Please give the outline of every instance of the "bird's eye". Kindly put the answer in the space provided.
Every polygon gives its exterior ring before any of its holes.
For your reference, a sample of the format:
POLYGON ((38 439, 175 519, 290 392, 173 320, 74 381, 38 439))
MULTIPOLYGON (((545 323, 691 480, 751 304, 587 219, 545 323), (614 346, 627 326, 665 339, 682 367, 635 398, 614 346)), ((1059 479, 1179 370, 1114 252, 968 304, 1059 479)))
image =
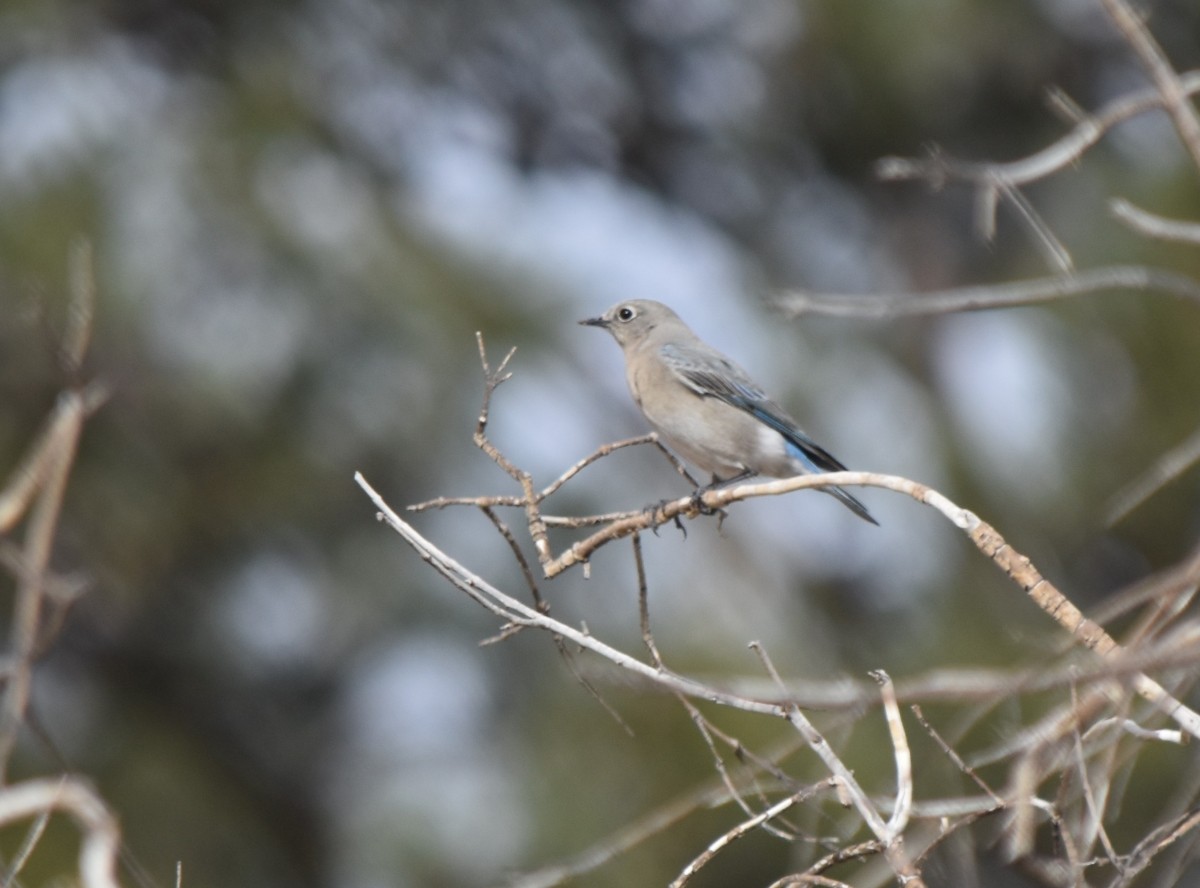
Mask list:
POLYGON ((636 313, 632 307, 624 306, 618 310, 617 315, 618 319, 622 321, 628 321, 633 319, 636 313))

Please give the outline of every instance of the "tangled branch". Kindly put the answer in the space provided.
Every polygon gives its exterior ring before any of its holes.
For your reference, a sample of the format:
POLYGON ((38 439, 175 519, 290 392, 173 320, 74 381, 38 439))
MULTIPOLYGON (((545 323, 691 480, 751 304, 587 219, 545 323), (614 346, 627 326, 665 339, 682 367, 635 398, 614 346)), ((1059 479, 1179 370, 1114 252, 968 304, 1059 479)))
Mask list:
POLYGON ((39 779, 11 785, 6 778, 19 734, 26 723, 34 664, 61 622, 47 617, 47 610, 63 611, 82 591, 81 583, 54 574, 50 562, 66 488, 85 420, 107 400, 103 385, 84 382, 80 378, 91 334, 95 298, 90 248, 81 242, 73 252, 71 266, 71 298, 59 344, 59 363, 70 384, 64 389, 43 428, 0 492, 0 535, 6 536, 25 519, 25 535, 20 546, 5 541, 0 547, 0 561, 15 577, 16 592, 4 673, 5 684, 0 706, 0 825, 36 817, 25 849, 6 874, 5 884, 12 883, 42 834, 46 819, 54 810, 69 813, 83 831, 78 877, 85 888, 115 888, 119 838, 116 821, 102 799, 85 783, 77 778, 39 779))
MULTIPOLYGON (((510 546, 521 567, 534 604, 527 604, 461 564, 406 522, 360 474, 354 476, 383 519, 442 577, 494 615, 499 621, 498 641, 532 628, 552 634, 563 657, 573 664, 572 650, 587 651, 640 681, 677 697, 712 753, 720 784, 717 797, 738 805, 745 818, 712 843, 681 872, 675 884, 684 885, 700 867, 747 832, 761 828, 787 841, 795 838, 774 821, 799 802, 833 794, 853 807, 873 839, 847 857, 832 856, 827 865, 879 855, 902 884, 921 885, 921 863, 947 835, 999 810, 1013 812, 1007 843, 1011 859, 1028 858, 1037 824, 1047 820, 1063 828, 1063 798, 1053 802, 1038 795, 1038 788, 1055 773, 1077 786, 1070 799, 1092 812, 1092 823, 1102 820, 1108 798, 1089 787, 1080 763, 1093 761, 1120 736, 1175 743, 1200 735, 1200 716, 1148 673, 1174 662, 1195 663, 1196 653, 1187 638, 1167 638, 1159 645, 1122 646, 1097 622, 1087 617, 992 526, 932 488, 906 478, 867 472, 842 472, 739 484, 700 492, 640 509, 600 515, 558 516, 545 514, 546 500, 586 468, 622 447, 658 443, 650 436, 615 443, 579 460, 547 486, 535 485, 532 475, 513 464, 486 434, 492 394, 507 378, 511 353, 493 370, 480 335, 478 341, 485 382, 484 400, 474 435, 475 444, 519 485, 521 493, 435 499, 408 507, 411 512, 466 506, 481 509, 510 546), (1029 730, 1033 743, 1020 738, 967 760, 918 712, 920 722, 958 768, 984 791, 955 807, 917 801, 914 772, 899 706, 900 693, 921 694, 910 682, 900 691, 880 672, 881 702, 896 762, 897 790, 892 798, 874 799, 809 718, 761 645, 753 644, 774 691, 751 693, 698 680, 668 668, 651 634, 639 535, 660 526, 710 516, 741 501, 828 485, 877 487, 899 493, 931 508, 959 530, 1075 642, 1099 657, 1099 665, 1076 664, 1064 675, 1007 679, 1009 689, 1050 684, 1070 689, 1071 697, 1029 730), (496 510, 520 509, 543 579, 557 578, 576 567, 586 572, 589 559, 603 547, 626 537, 633 539, 643 637, 650 660, 646 661, 553 616, 516 538, 496 510), (769 775, 785 795, 753 802, 744 795, 745 783, 725 769, 717 741, 747 755, 744 744, 720 730, 695 706, 698 702, 788 721, 806 746, 817 754, 829 775, 825 784, 787 789, 793 781, 778 767, 779 754, 751 756, 752 771, 769 775), (1013 759, 1012 778, 1007 789, 996 789, 981 780, 977 769, 984 763, 1013 759), (555 553, 545 529, 553 526, 592 530, 555 553), (1181 730, 1167 731, 1140 724, 1156 711, 1172 719, 1181 730), (1135 718, 1128 687, 1153 707, 1135 718), (956 811, 952 830, 930 830, 931 818, 943 818, 956 811)), ((523 887, 554 885, 602 862, 655 830, 649 827, 619 835, 575 862, 535 873, 514 883, 523 887)), ((1078 837, 1080 847, 1102 840, 1111 861, 1121 857, 1101 829, 1078 837)), ((805 881, 828 879, 816 864, 805 873, 805 881)), ((1085 857, 1072 845, 1071 865, 1082 870, 1085 857)), ((933 683, 941 695, 954 685, 945 678, 933 683)), ((1165 621, 1141 640, 1161 634, 1165 621)))

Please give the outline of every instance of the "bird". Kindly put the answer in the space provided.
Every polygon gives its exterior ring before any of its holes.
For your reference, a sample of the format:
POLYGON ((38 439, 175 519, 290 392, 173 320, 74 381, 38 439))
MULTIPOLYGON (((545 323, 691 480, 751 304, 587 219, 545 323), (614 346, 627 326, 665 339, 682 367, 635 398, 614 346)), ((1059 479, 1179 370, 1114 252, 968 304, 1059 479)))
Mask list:
MULTIPOLYGON (((623 350, 627 382, 634 402, 665 443, 682 458, 712 476, 712 487, 755 475, 783 478, 804 474, 843 471, 847 467, 805 433, 794 419, 751 378, 743 368, 698 337, 670 307, 657 301, 640 299, 617 303, 599 316, 582 320, 578 323, 607 330, 623 350)), ((867 522, 879 524, 859 500, 839 486, 821 488, 867 522)))

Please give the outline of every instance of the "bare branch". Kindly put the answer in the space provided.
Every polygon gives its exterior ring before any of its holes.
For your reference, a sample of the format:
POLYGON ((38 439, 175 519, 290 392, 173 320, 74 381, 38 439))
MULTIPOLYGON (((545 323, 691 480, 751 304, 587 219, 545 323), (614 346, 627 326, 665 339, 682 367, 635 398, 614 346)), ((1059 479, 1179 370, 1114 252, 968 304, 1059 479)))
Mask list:
POLYGON ((55 437, 46 440, 46 478, 32 508, 24 550, 12 625, 10 629, 11 668, 0 705, 0 783, 4 782, 7 767, 28 703, 33 663, 39 640, 39 626, 51 550, 63 497, 87 409, 85 398, 79 392, 67 391, 60 398, 61 423, 55 426, 55 437))
POLYGON ((484 376, 485 390, 473 440, 476 445, 521 486, 522 492, 521 504, 525 506, 530 536, 540 558, 550 551, 545 524, 541 518, 533 488, 532 477, 509 461, 488 439, 486 433, 492 396, 497 388, 512 376, 505 370, 516 351, 515 347, 511 348, 494 371, 489 364, 482 332, 477 332, 476 337, 480 360, 484 376))
MULTIPOLYGON (((1107 104, 1090 116, 1083 117, 1069 133, 1045 148, 1026 158, 1004 163, 975 162, 955 160, 938 151, 923 159, 888 157, 881 159, 875 167, 878 178, 888 181, 922 179, 937 187, 951 180, 961 180, 981 186, 995 187, 997 183, 1019 186, 1039 180, 1073 165, 1115 125, 1143 113, 1166 107, 1166 100, 1158 87, 1127 94, 1107 104)), ((1200 92, 1200 71, 1191 71, 1179 76, 1178 81, 1183 94, 1190 95, 1200 92)))
POLYGON ((879 684, 884 711, 894 751, 897 775, 897 793, 893 813, 887 824, 887 831, 884 840, 889 845, 902 835, 908 823, 913 799, 913 780, 911 756, 897 701, 894 685, 886 672, 882 670, 875 670, 870 674, 879 684))
POLYGON ((1165 109, 1170 116, 1179 135, 1197 168, 1200 172, 1200 119, 1188 96, 1193 91, 1183 83, 1141 19, 1124 0, 1102 0, 1104 7, 1122 34, 1132 47, 1155 85, 1165 109))
POLYGON ((1112 215, 1139 233, 1158 239, 1183 242, 1200 245, 1200 224, 1178 220, 1164 218, 1137 207, 1127 200, 1118 198, 1110 201, 1110 211, 1112 215))
POLYGON ((33 820, 23 839, 20 847, 14 856, 12 864, 8 867, 0 881, 1 888, 12 888, 17 882, 17 877, 28 862, 34 850, 41 839, 50 820, 52 812, 48 808, 33 820))
POLYGON ((960 287, 925 293, 879 292, 867 294, 823 293, 801 290, 790 290, 774 299, 774 305, 790 317, 809 314, 870 319, 881 319, 1034 305, 1091 293, 1139 291, 1157 292, 1200 304, 1200 281, 1178 272, 1144 266, 1106 266, 1058 276, 997 284, 960 287))
MULTIPOLYGON (((1035 603, 1080 642, 1104 657, 1120 657, 1124 652, 1100 625, 1089 619, 1054 586, 1041 575, 1027 557, 1014 550, 996 530, 973 513, 958 506, 933 489, 905 478, 865 472, 834 472, 719 488, 663 504, 631 518, 617 521, 569 547, 558 556, 543 561, 543 573, 551 578, 575 565, 585 562, 597 549, 615 539, 673 520, 676 516, 694 518, 706 508, 711 511, 751 497, 780 495, 802 489, 829 486, 876 486, 902 493, 935 509, 966 534, 976 547, 999 566, 1035 603)), ((1191 735, 1200 739, 1200 715, 1170 695, 1161 685, 1142 673, 1133 676, 1133 685, 1138 694, 1154 703, 1191 735)), ((355 478, 374 500, 377 496, 358 473, 355 478)), ((468 586, 474 596, 476 587, 468 586)))
MULTIPOLYGON (((1085 806, 1086 817, 1080 817, 1085 822, 1080 826, 1081 842, 1084 852, 1088 853, 1093 843, 1093 837, 1099 838, 1109 861, 1119 873, 1122 867, 1119 857, 1103 825, 1103 816, 1112 775, 1107 772, 1117 745, 1109 744, 1103 748, 1104 767, 1101 771, 1101 793, 1099 799, 1093 787, 1088 760, 1083 748, 1083 736, 1077 721, 1072 732, 1074 762, 1085 806)), ((1072 687, 1072 704, 1077 707, 1078 703, 1076 688, 1072 687)))
POLYGON ((799 802, 813 795, 823 786, 828 786, 831 778, 827 778, 823 783, 796 793, 781 800, 762 812, 739 824, 712 842, 705 851, 686 866, 677 878, 670 883, 670 888, 682 888, 690 881, 691 877, 722 850, 733 842, 760 826, 767 824, 785 811, 799 802))
MULTIPOLYGON (((864 472, 843 472, 732 484, 640 509, 602 515, 548 516, 544 502, 590 465, 624 447, 658 442, 653 434, 610 444, 571 465, 548 485, 538 487, 486 437, 492 393, 509 377, 510 350, 495 370, 489 364, 482 336, 477 336, 485 389, 474 442, 521 487, 518 495, 441 498, 409 507, 410 511, 468 504, 482 510, 508 543, 522 570, 533 606, 501 590, 436 547, 395 513, 359 473, 354 477, 388 524, 439 574, 499 618, 501 641, 532 627, 551 634, 575 676, 602 701, 577 664, 589 651, 626 674, 634 685, 676 696, 708 748, 716 774, 702 789, 626 827, 574 859, 520 878, 522 888, 555 885, 596 867, 704 805, 736 804, 743 816, 697 854, 672 883, 683 886, 733 843, 761 827, 787 841, 821 841, 824 857, 805 872, 786 876, 775 884, 841 884, 823 873, 836 862, 856 861, 879 879, 884 861, 901 885, 920 886, 925 860, 950 835, 1003 810, 1004 847, 1019 866, 1059 884, 1082 884, 1097 865, 1128 874, 1133 867, 1108 837, 1123 804, 1135 750, 1146 740, 1180 742, 1200 735, 1200 716, 1182 703, 1200 659, 1200 620, 1184 618, 1191 597, 1186 566, 1157 581, 1158 594, 1124 594, 1122 607, 1142 607, 1134 619, 1122 621, 1124 648, 1096 620, 1088 618, 990 525, 929 487, 905 478, 864 472), (671 671, 652 630, 643 548, 646 530, 718 513, 737 501, 829 485, 882 487, 930 506, 956 527, 1068 634, 1048 666, 1021 671, 945 670, 894 684, 879 672, 880 691, 869 696, 863 682, 784 682, 760 644, 753 644, 770 679, 718 685, 671 671), (511 528, 495 513, 498 508, 522 508, 542 575, 547 580, 578 566, 587 579, 590 559, 605 545, 629 536, 636 570, 638 615, 646 654, 631 655, 553 616, 538 587, 533 555, 526 558, 511 528), (982 789, 984 796, 917 800, 916 776, 898 701, 906 699, 980 700, 944 741, 914 706, 914 714, 955 765, 982 789), (897 773, 895 797, 868 794, 849 766, 800 708, 817 698, 832 702, 843 725, 863 708, 881 706, 891 738, 897 773), (865 826, 875 840, 850 846, 846 838, 812 839, 788 812, 814 791, 786 772, 787 758, 808 744, 831 776, 817 786, 835 787, 857 830, 865 826), (1038 690, 1059 690, 1037 723, 1003 732, 1004 740, 988 750, 953 749, 1006 698, 1038 690), (796 732, 787 753, 756 754, 716 723, 721 708, 700 710, 698 701, 787 721, 796 732), (985 764, 1009 768, 1006 788, 994 791, 978 772, 985 764), (549 526, 586 529, 556 553, 546 531, 549 526), (1047 830, 1060 842, 1052 855, 1042 853, 1047 830), (1058 791, 1050 802, 1039 795, 1049 780, 1058 791), (1180 730, 1160 728, 1162 713, 1174 719, 1180 730), (1071 687, 1071 704, 1060 703, 1063 687, 1071 687), (1166 689, 1149 675, 1171 675, 1166 689), (1131 689, 1154 706, 1154 711, 1131 695, 1131 689), (1078 645, 1099 656, 1080 655, 1078 645)), ((1135 266, 1114 266, 996 287, 963 288, 897 304, 898 296, 795 296, 780 301, 786 312, 814 311, 877 317, 1037 303, 1085 293, 1154 288, 1200 304, 1200 281, 1165 270, 1135 266)), ((1001 200, 1021 213, 1053 264, 1069 269, 1070 256, 1012 181, 980 179, 980 224, 989 224, 1001 200)), ((1142 868, 1169 843, 1163 831, 1160 845, 1140 845, 1142 868)), ((1078 126, 1098 124, 1080 116, 1078 126)))
POLYGON ((37 779, 7 786, 0 793, 0 825, 39 816, 48 811, 62 811, 71 815, 83 832, 79 863, 80 880, 84 888, 118 888, 115 874, 119 848, 119 833, 115 819, 104 803, 88 785, 77 779, 65 777, 61 779, 37 779))
POLYGON ((935 147, 925 159, 885 157, 875 165, 878 178, 890 181, 920 179, 939 189, 948 181, 959 180, 976 186, 976 228, 987 241, 995 232, 995 211, 1001 197, 1014 208, 1051 266, 1066 271, 1071 268, 1070 254, 1024 197, 1020 187, 1058 172, 1075 163, 1116 124, 1152 109, 1163 108, 1168 112, 1199 169, 1200 165, 1200 123, 1188 96, 1200 90, 1200 71, 1177 76, 1145 28, 1128 9, 1123 0, 1103 0, 1150 73, 1156 88, 1122 96, 1090 116, 1059 91, 1051 92, 1052 107, 1074 125, 1065 136, 1027 158, 1005 163, 957 161, 935 147))
POLYGON ((435 571, 490 611, 508 622, 538 628, 559 634, 580 647, 594 652, 623 669, 666 690, 751 712, 779 717, 786 716, 780 705, 742 697, 679 675, 667 669, 655 668, 603 642, 591 635, 540 612, 498 589, 457 562, 424 537, 405 521, 389 506, 359 472, 354 477, 379 510, 379 517, 393 528, 435 571))

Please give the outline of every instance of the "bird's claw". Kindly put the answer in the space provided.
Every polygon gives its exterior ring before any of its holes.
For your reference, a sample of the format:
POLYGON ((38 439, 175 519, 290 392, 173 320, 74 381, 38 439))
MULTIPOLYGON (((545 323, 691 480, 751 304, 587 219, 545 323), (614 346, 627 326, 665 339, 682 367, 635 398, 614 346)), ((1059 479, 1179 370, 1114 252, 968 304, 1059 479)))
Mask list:
MULTIPOLYGON (((665 499, 648 506, 644 509, 644 513, 650 522, 651 529, 655 536, 659 536, 659 528, 663 522, 658 522, 655 520, 658 513, 663 510, 668 503, 673 501, 669 499, 665 499)), ((686 540, 687 533, 686 529, 683 525, 679 514, 677 513, 670 518, 675 525, 683 534, 686 540)))
MULTIPOLYGON (((659 528, 663 522, 658 522, 655 520, 658 513, 673 500, 665 499, 644 508, 644 513, 650 523, 650 528, 655 536, 659 536, 659 528)), ((680 514, 677 513, 670 517, 672 522, 678 528, 686 539, 687 535, 687 531, 682 521, 680 514)))
MULTIPOLYGON (((708 505, 703 498, 705 494, 711 487, 698 488, 690 497, 688 511, 693 511, 700 515, 707 516, 718 516, 718 531, 728 514, 724 509, 708 505)), ((651 524, 651 529, 655 536, 659 536, 659 528, 664 522, 655 522, 656 515, 674 500, 665 499, 644 508, 644 513, 651 524)), ((687 530, 682 519, 682 512, 676 512, 670 519, 677 529, 687 538, 687 530)))
POLYGON ((703 499, 704 495, 712 487, 704 487, 696 490, 691 497, 690 506, 701 515, 710 516, 718 513, 720 509, 715 509, 707 504, 703 499))

